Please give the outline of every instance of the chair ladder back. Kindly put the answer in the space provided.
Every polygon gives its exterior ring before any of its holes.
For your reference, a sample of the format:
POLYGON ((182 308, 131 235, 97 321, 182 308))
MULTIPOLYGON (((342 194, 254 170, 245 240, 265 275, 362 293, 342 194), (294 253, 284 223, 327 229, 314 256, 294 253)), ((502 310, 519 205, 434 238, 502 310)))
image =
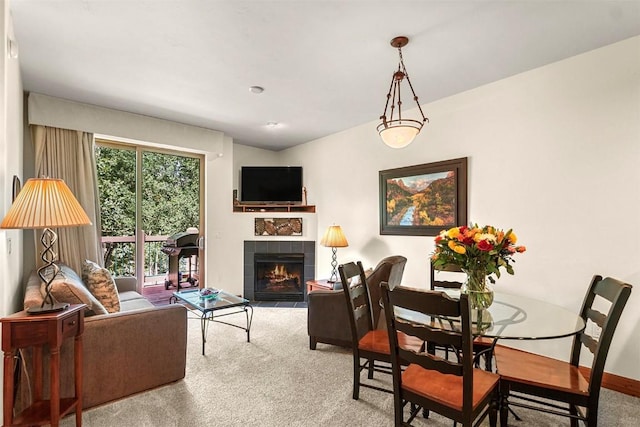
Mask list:
POLYGON ((422 291, 416 292, 416 290, 404 287, 398 287, 396 292, 390 293, 390 303, 394 306, 420 313, 427 314, 433 317, 461 317, 461 312, 459 300, 452 298, 442 291, 422 291))
MULTIPOLYGON (((349 318, 352 330, 352 336, 356 336, 358 340, 364 336, 367 332, 373 329, 373 324, 371 315, 370 302, 363 268, 361 262, 355 263, 352 262, 340 265, 338 268, 346 300, 349 318)), ((358 344, 354 342, 354 345, 358 344)))
POLYGON ((601 329, 599 338, 590 336, 586 330, 576 336, 573 342, 571 364, 579 366, 580 351, 583 344, 593 354, 593 358, 589 380, 590 399, 597 405, 606 360, 616 327, 631 292, 632 286, 613 278, 608 277, 603 279, 601 275, 595 275, 592 280, 582 308, 581 315, 585 323, 589 320, 598 325, 601 329), (606 315, 592 307, 596 296, 606 299, 611 303, 606 315))
POLYGON ((446 289, 458 289, 462 286, 462 282, 457 280, 453 281, 445 280, 440 280, 436 278, 436 273, 441 272, 464 273, 460 267, 456 265, 450 264, 446 264, 442 266, 435 267, 433 262, 431 259, 430 264, 430 289, 435 290, 439 288, 446 289))
MULTIPOLYGON (((473 358, 470 333, 466 334, 464 323, 467 322, 467 331, 470 331, 470 325, 467 295, 462 295, 459 300, 452 299, 446 293, 438 291, 419 291, 401 287, 397 287, 393 291, 383 292, 383 302, 384 297, 388 298, 387 305, 393 308, 390 313, 384 313, 391 315, 393 329, 407 335, 416 337, 421 340, 462 350, 467 346, 470 357, 469 362, 473 358), (442 329, 425 324, 399 318, 394 310, 396 307, 406 310, 428 315, 422 318, 451 316, 459 318, 461 329, 455 330, 442 329), (463 315, 466 306, 467 314, 463 315)), ((463 363, 451 362, 427 353, 413 353, 414 356, 409 356, 410 352, 402 351, 401 358, 406 358, 422 366, 426 369, 433 369, 445 373, 462 376, 463 372, 463 363)), ((383 283, 383 289, 389 290, 388 284, 383 283)))
POLYGON ((426 369, 433 370, 446 374, 457 376, 462 376, 464 371, 464 367, 462 363, 455 360, 448 360, 438 356, 425 352, 418 353, 414 351, 404 349, 400 346, 398 350, 398 357, 404 361, 421 366, 426 369))

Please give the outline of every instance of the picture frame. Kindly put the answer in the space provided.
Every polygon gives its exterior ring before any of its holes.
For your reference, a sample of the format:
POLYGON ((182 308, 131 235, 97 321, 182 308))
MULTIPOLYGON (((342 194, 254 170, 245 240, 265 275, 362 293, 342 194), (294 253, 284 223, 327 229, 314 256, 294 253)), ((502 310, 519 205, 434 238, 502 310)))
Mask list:
POLYGON ((442 230, 467 224, 467 157, 380 171, 379 173, 380 227, 380 235, 404 235, 437 236, 442 230))
POLYGON ((12 189, 12 203, 14 202, 18 195, 21 190, 21 183, 20 178, 16 175, 13 176, 12 189))

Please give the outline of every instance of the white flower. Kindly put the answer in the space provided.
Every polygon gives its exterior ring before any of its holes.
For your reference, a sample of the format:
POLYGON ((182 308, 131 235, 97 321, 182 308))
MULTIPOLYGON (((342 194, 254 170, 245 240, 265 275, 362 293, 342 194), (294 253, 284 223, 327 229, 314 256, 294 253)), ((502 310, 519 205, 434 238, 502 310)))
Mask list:
POLYGON ((497 239, 497 236, 493 234, 489 233, 479 233, 474 236, 474 241, 478 242, 484 240, 486 240, 490 242, 495 243, 497 239))

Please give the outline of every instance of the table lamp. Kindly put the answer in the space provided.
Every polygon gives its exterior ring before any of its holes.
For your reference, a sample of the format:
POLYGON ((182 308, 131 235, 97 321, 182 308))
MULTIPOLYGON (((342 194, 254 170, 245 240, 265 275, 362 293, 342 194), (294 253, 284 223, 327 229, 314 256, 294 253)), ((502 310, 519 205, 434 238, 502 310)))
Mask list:
POLYGON ((332 263, 331 261, 332 271, 331 276, 328 282, 333 283, 337 282, 337 247, 347 247, 348 243, 344 235, 340 226, 336 225, 331 225, 326 231, 324 235, 321 240, 320 244, 326 247, 332 247, 332 263))
POLYGON ((40 307, 36 306, 28 309, 27 313, 34 314, 54 312, 66 309, 70 304, 54 303, 51 293, 51 285, 60 268, 55 263, 57 255, 53 247, 57 240, 57 235, 51 228, 91 225, 91 221, 67 185, 61 179, 45 178, 38 178, 28 180, 15 199, 13 203, 0 225, 1 229, 44 229, 40 240, 44 248, 41 257, 44 265, 38 269, 38 275, 45 284, 46 294, 40 307))

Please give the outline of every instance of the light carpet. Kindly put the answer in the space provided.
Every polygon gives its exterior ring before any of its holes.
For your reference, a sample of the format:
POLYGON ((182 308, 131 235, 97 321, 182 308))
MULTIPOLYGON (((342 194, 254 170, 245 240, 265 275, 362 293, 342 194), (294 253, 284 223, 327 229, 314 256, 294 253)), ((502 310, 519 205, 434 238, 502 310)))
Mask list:
MULTIPOLYGON (((135 426, 139 427, 196 426, 393 426, 393 395, 362 388, 359 401, 352 400, 352 358, 349 351, 332 346, 319 344, 316 351, 309 350, 307 331, 307 310, 298 308, 258 308, 254 310, 251 342, 247 344, 245 331, 220 324, 210 324, 205 357, 201 353, 200 320, 195 318, 189 320, 186 376, 184 380, 118 401, 85 411, 83 415, 83 425, 90 427, 135 426)), ((603 389, 600 401, 601 409, 599 425, 608 427, 635 426, 640 418, 640 399, 603 389)), ((521 427, 547 427, 570 424, 567 419, 525 410, 517 409, 523 422, 517 422, 510 417, 510 425, 521 427)), ((419 418, 414 421, 415 426, 450 427, 452 422, 433 413, 428 420, 419 418)), ((244 314, 228 316, 225 320, 243 323, 244 314)), ((67 416, 61 426, 74 426, 74 416, 67 416)), ((390 387, 390 375, 377 374, 383 383, 390 387)))

